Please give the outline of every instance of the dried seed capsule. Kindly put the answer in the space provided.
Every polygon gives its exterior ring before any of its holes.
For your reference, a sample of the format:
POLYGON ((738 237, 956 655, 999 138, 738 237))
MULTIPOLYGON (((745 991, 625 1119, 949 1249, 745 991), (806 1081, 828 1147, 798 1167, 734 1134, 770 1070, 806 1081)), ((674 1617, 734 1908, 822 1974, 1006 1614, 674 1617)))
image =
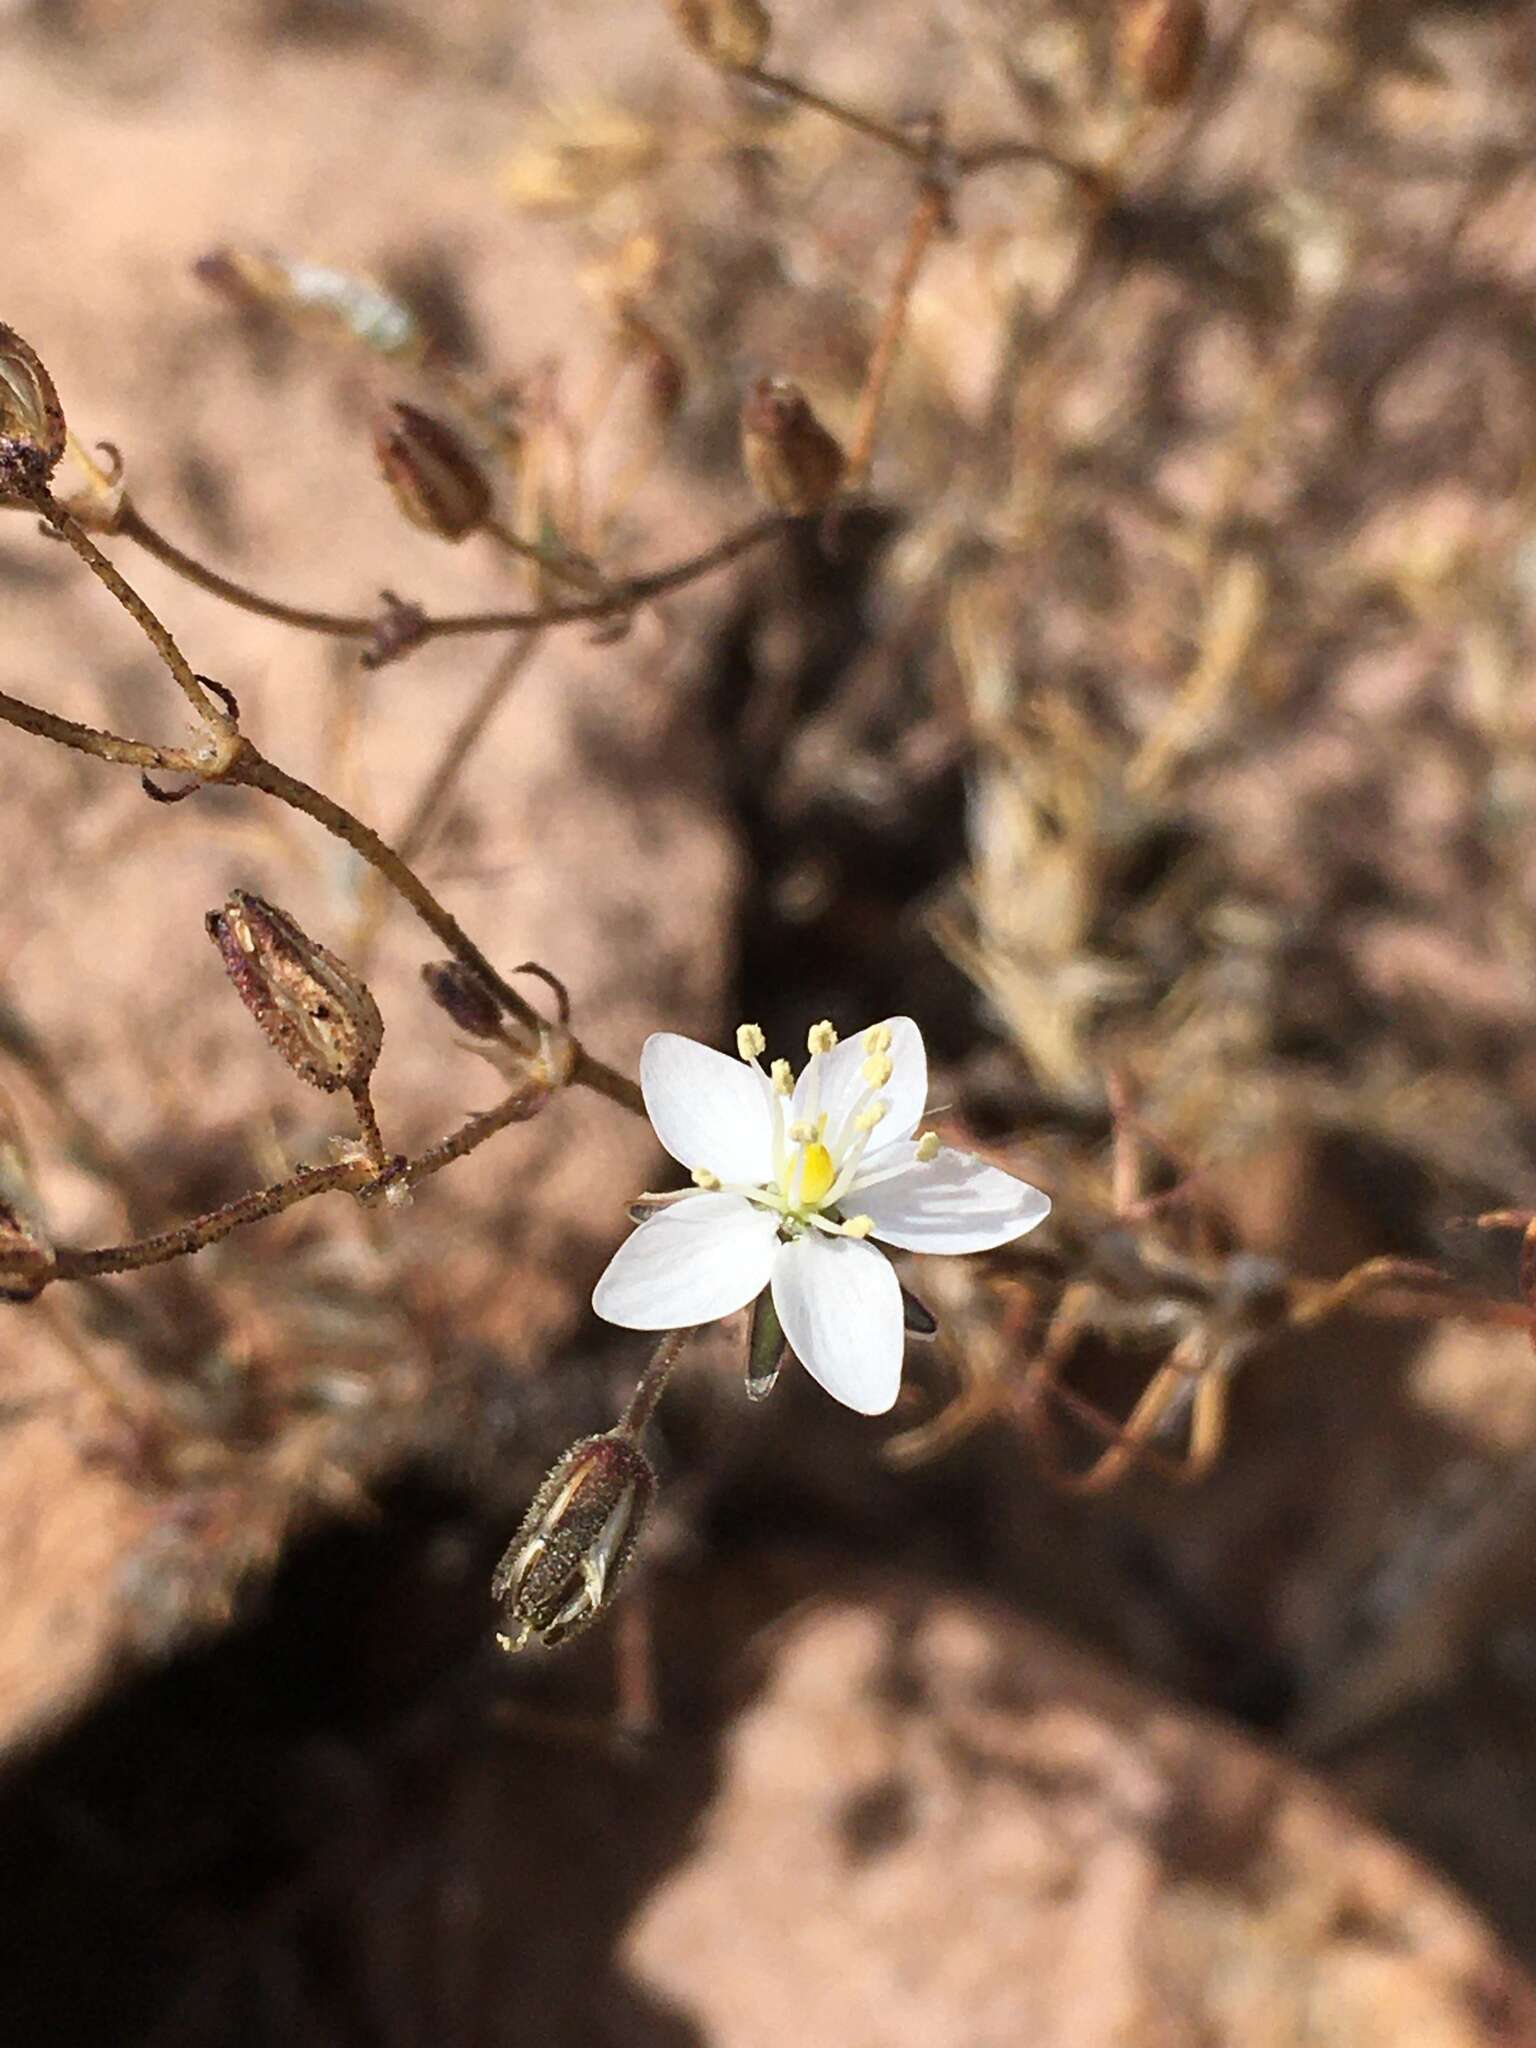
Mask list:
POLYGON ((0 323, 0 502, 28 502, 45 487, 67 446, 65 420, 51 377, 33 349, 9 327, 0 323))
POLYGON ((504 1629, 499 1639, 506 1650, 518 1651, 535 1636, 548 1648, 563 1642, 590 1624, 607 1605, 631 1557, 655 1492, 655 1473, 631 1437, 618 1431, 585 1439, 572 1446, 546 1476, 492 1581, 492 1594, 501 1606, 504 1629))
POLYGON ((490 1040, 504 1038, 504 1029, 501 1006, 479 978, 459 961, 425 963, 420 971, 431 998, 461 1029, 476 1037, 490 1040))
POLYGON ((483 525, 493 506, 491 488, 478 464, 451 428, 409 404, 395 403, 390 417, 375 427, 374 446, 382 474, 403 514, 413 523, 450 541, 459 541, 483 525))
POLYGON ((772 30, 771 18, 759 0, 663 0, 685 42, 705 58, 725 69, 742 70, 757 66, 766 53, 772 30))
POLYGON ((816 417, 800 388, 786 378, 760 378, 751 388, 741 413, 742 454, 748 477, 761 500, 782 513, 798 516, 822 512, 836 493, 843 475, 844 457, 840 445, 816 417))
POLYGON ((1207 34, 1203 0, 1129 0, 1120 27, 1118 56, 1123 75, 1136 96, 1155 106, 1174 105, 1186 96, 1205 54, 1207 34))
POLYGON ((222 910, 209 913, 205 923, 238 993, 277 1051, 297 1075, 322 1090, 361 1089, 375 1065, 382 1043, 383 1021, 371 992, 347 966, 307 935, 287 914, 248 892, 234 890, 222 910))

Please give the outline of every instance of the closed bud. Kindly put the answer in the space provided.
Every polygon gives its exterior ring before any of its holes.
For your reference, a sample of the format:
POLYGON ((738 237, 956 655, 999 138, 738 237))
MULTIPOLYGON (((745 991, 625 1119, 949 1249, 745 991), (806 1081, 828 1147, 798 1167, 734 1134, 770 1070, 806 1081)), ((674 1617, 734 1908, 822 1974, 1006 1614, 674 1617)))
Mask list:
POLYGON ((482 981, 468 968, 456 960, 423 964, 421 975, 433 1002, 460 1028, 476 1038, 500 1040, 505 1035, 501 1007, 482 981))
POLYGON ((724 69, 741 70, 756 67, 765 55, 772 31, 771 19, 759 0, 663 0, 683 39, 698 53, 724 69))
POLYGON ((744 466, 758 497, 773 509, 796 517, 823 511, 838 491, 845 460, 840 445, 816 417, 800 388, 786 378, 760 378, 751 388, 741 412, 741 437, 744 466))
POLYGON ((560 1644, 590 1624, 606 1607, 632 1555, 655 1493, 655 1474, 630 1435, 617 1431, 585 1439, 572 1446, 545 1477, 517 1534, 500 1563, 492 1583, 492 1595, 500 1605, 504 1627, 498 1639, 507 1651, 521 1651, 535 1636, 546 1648, 560 1644))
POLYGON ((451 429, 433 417, 406 403, 395 403, 390 416, 375 429, 374 446, 382 474, 403 514, 413 523, 448 540, 459 541, 483 525, 492 508, 491 488, 478 463, 451 429))
POLYGON ((305 934, 289 915, 250 893, 234 890, 222 910, 209 913, 205 923, 237 991, 276 1050, 299 1077, 325 1091, 363 1088, 376 1062, 382 1043, 383 1021, 372 994, 350 968, 305 934))
POLYGON ((45 488, 66 447, 66 424, 51 377, 33 349, 9 327, 0 323, 0 503, 29 502, 45 488))
POLYGON ((1174 105, 1186 97, 1205 54, 1207 34, 1203 0, 1126 0, 1119 33, 1119 59, 1122 72, 1132 91, 1145 102, 1159 106, 1174 105))
POLYGON ((676 350, 646 318, 631 308, 625 306, 619 314, 619 328, 624 345, 639 367, 647 408, 658 424, 665 425, 679 410, 686 396, 687 378, 684 366, 676 350))

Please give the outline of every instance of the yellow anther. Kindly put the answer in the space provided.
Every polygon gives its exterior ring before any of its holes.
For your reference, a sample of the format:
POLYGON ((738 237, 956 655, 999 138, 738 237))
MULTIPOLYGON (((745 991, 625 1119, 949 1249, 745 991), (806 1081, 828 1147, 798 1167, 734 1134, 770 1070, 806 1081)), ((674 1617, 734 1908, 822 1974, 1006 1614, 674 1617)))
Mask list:
POLYGON ((940 1148, 940 1141, 937 1133, 929 1131, 919 1137, 916 1147, 916 1157, 920 1163, 930 1163, 936 1158, 940 1148))
POLYGON ((869 1215, 861 1214, 846 1220, 843 1226, 843 1234, 858 1239, 868 1238, 873 1228, 873 1220, 869 1215))
POLYGON ((865 1059, 861 1068, 862 1077, 867 1086, 878 1089, 886 1085, 892 1077, 893 1066, 889 1057, 885 1053, 875 1052, 865 1059))
POLYGON ((738 1027, 736 1034, 736 1044, 739 1057, 749 1062, 761 1056, 766 1048, 766 1038, 759 1025, 752 1023, 744 1023, 738 1027))
POLYGON ((817 1207, 833 1187, 836 1177, 836 1170, 830 1152, 821 1143, 811 1143, 805 1147, 799 1179, 798 1200, 805 1207, 817 1207))
POLYGON ((775 1094, 787 1098, 793 1094, 794 1079, 788 1060, 780 1058, 773 1062, 770 1071, 771 1085, 775 1094))
POLYGON ((811 1027, 807 1037, 807 1049, 812 1056, 831 1052, 838 1043, 837 1033, 830 1021, 824 1020, 811 1027))
POLYGON ((787 1135, 791 1143, 799 1145, 809 1145, 818 1141, 820 1132, 817 1126, 805 1120, 796 1120, 788 1126, 787 1135))
POLYGON ((888 1115, 889 1104, 882 1099, 878 1099, 856 1115, 854 1119, 854 1129, 863 1132, 872 1130, 888 1115))
POLYGON ((881 1024, 870 1027, 864 1035, 863 1042, 864 1051, 868 1054, 884 1053, 889 1052, 894 1037, 889 1025, 881 1024))
POLYGON ((695 1185, 706 1191, 714 1191, 719 1189, 721 1184, 719 1177, 707 1168, 700 1167, 692 1170, 690 1176, 695 1185))

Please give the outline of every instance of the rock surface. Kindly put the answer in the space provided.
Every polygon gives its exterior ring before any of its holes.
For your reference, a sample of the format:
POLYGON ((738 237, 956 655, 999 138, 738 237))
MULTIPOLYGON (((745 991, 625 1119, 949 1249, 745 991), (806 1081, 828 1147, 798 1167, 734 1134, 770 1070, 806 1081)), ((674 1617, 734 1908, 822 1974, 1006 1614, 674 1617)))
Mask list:
POLYGON ((888 1587, 813 1603, 781 1627, 762 1695, 727 1737, 721 1781, 690 1855, 660 1882, 629 1931, 624 1952, 640 1981, 689 2013, 712 2048, 1017 2048, 1472 2048, 1533 2038, 1536 1998, 1466 1907, 1438 1881, 1297 1769, 1131 1685, 1048 1633, 957 1597, 888 1587))

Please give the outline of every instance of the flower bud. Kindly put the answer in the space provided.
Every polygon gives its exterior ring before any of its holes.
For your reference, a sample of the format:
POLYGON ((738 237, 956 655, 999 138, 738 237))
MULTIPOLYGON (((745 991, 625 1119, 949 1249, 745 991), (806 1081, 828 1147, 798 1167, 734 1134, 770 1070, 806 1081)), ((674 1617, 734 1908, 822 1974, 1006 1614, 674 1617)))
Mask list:
POLYGON ((1129 0, 1120 24, 1118 56, 1122 72, 1133 93, 1149 104, 1166 107, 1181 101, 1187 94, 1206 51, 1206 21, 1202 0, 1129 0))
POLYGON ((209 913, 204 923, 240 996, 276 1050, 298 1076, 322 1090, 360 1089, 371 1074, 382 1044, 383 1022, 375 1000, 361 980, 329 951, 308 937, 287 914, 250 893, 234 890, 222 910, 209 913))
POLYGON ((499 1639, 507 1651, 520 1651, 535 1635, 547 1648, 559 1644, 589 1625, 607 1605, 630 1559, 655 1493, 655 1474, 630 1435, 617 1431, 581 1440, 570 1448, 546 1476, 492 1580, 492 1595, 500 1604, 505 1628, 499 1639))
POLYGON ((33 349, 9 327, 0 323, 0 502, 28 501, 46 484, 67 446, 65 420, 51 377, 33 349))
POLYGON ((451 428, 409 404, 395 403, 390 417, 375 428, 374 446, 382 474, 403 514, 413 523, 448 540, 459 541, 484 524, 492 506, 491 488, 478 464, 451 428))
POLYGON ((432 1000, 460 1028, 476 1038, 500 1040, 505 1036, 501 1006, 479 978, 458 960, 424 963, 420 972, 432 1000))
POLYGON ((658 425, 665 426, 681 408, 687 392, 687 373, 678 352, 645 317, 630 307, 623 307, 617 316, 621 340, 631 359, 638 365, 647 410, 658 425))
POLYGON ((795 517, 823 511, 836 493, 842 477, 845 460, 839 443, 819 422, 800 388, 786 378, 760 378, 751 388, 741 413, 742 454, 747 474, 759 498, 774 509, 795 517))
POLYGON ((682 37, 698 53, 723 68, 734 70, 750 69, 760 63, 767 50, 772 28, 771 18, 759 0, 663 0, 682 37))

